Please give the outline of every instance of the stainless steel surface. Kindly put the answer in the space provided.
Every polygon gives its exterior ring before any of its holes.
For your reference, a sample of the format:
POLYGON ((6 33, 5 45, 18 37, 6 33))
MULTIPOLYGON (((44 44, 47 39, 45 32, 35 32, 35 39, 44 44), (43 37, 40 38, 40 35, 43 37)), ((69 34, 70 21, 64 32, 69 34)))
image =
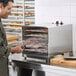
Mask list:
POLYGON ((74 60, 75 59, 76 61, 76 55, 75 57, 72 53, 68 52, 66 53, 64 53, 64 57, 65 59, 69 59, 74 60))
POLYGON ((73 25, 72 28, 72 38, 73 44, 72 42, 73 48, 72 46, 73 56, 76 57, 76 25, 73 25))
POLYGON ((72 50, 72 25, 66 25, 57 27, 49 28, 48 33, 49 33, 48 37, 49 35, 48 42, 49 42, 48 45, 48 50, 49 54, 61 52, 62 53, 64 53, 72 50))
POLYGON ((71 47, 71 52, 67 53, 64 53, 64 57, 67 59, 76 59, 76 25, 72 25, 71 28, 71 38, 70 36, 71 40, 71 43, 72 41, 71 45, 70 49, 71 47))

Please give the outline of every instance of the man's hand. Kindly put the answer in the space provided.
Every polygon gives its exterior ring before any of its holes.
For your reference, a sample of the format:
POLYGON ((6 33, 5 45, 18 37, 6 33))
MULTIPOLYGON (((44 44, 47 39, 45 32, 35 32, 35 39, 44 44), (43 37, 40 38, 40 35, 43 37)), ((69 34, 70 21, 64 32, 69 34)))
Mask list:
POLYGON ((12 47, 11 50, 11 52, 15 53, 19 53, 23 52, 23 48, 22 50, 21 46, 15 46, 17 47, 12 47))

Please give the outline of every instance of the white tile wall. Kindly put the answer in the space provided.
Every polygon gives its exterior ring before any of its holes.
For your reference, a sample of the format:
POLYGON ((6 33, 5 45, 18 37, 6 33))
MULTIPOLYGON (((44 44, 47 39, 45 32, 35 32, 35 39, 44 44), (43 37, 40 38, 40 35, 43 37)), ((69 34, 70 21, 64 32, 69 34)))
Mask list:
POLYGON ((36 24, 45 23, 50 23, 54 22, 55 24, 55 21, 60 20, 58 21, 63 21, 65 25, 66 24, 71 23, 72 24, 76 24, 76 0, 35 0, 35 11, 36 15, 35 20, 36 18, 36 24))

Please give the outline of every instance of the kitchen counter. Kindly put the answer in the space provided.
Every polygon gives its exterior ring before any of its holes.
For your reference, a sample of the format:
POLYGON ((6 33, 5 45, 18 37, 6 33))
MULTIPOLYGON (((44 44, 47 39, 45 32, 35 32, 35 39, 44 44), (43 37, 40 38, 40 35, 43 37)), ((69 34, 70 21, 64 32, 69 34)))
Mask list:
MULTIPOLYGON (((21 69, 30 69, 28 70, 32 69, 30 70, 40 71, 46 74, 41 74, 41 75, 42 76, 51 76, 49 75, 54 76, 75 76, 76 74, 76 68, 68 68, 56 66, 49 65, 36 63, 34 62, 29 62, 22 57, 23 58, 18 58, 11 60, 15 63, 15 67, 16 65, 19 69, 18 72, 18 76, 22 76, 21 75, 20 71, 21 73, 21 69)), ((36 76, 40 76, 40 75, 35 75, 36 76)), ((30 76, 29 74, 28 76, 30 76)), ((34 75, 33 75, 33 76, 34 76, 34 75)))

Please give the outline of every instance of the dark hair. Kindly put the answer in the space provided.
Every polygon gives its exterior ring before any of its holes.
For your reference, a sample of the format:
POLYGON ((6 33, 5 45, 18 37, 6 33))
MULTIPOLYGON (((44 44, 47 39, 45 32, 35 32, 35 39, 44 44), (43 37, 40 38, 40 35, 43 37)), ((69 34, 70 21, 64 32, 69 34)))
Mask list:
POLYGON ((5 8, 6 7, 9 1, 10 2, 15 2, 12 0, 0 0, 0 4, 1 2, 5 8))

